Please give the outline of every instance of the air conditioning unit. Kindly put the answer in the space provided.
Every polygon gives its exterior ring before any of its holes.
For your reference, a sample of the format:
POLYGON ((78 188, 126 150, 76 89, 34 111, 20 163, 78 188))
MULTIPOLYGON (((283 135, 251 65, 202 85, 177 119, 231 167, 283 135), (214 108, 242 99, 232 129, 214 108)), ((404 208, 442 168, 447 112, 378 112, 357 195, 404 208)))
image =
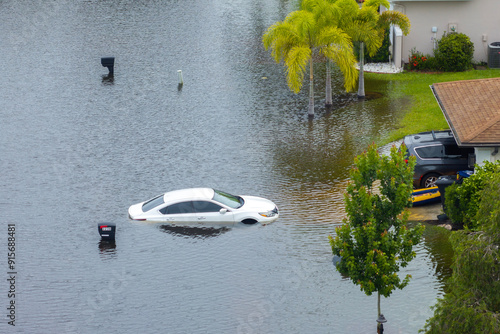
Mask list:
POLYGON ((500 42, 493 42, 495 43, 490 43, 488 47, 488 67, 491 68, 500 68, 500 42))

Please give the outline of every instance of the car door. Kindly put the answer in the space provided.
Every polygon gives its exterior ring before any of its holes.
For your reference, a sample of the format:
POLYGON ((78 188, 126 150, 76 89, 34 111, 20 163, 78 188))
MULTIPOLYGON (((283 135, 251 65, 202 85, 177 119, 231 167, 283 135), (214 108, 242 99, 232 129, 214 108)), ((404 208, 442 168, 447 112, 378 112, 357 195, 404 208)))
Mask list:
POLYGON ((193 201, 193 207, 197 217, 197 221, 204 224, 223 224, 234 225, 234 216, 233 212, 215 203, 209 201, 201 200, 193 201))
POLYGON ((159 210, 159 215, 152 220, 163 222, 168 222, 174 224, 184 224, 198 221, 193 207, 192 201, 182 201, 184 202, 173 203, 168 205, 164 207, 159 210))

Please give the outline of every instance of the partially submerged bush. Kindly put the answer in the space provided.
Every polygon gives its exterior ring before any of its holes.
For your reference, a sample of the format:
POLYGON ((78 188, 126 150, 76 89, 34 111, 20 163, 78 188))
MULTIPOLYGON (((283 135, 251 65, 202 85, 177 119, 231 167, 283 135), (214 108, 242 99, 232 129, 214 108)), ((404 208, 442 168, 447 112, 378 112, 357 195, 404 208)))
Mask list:
POLYGON ((472 63, 474 51, 474 45, 468 36, 462 33, 450 33, 443 36, 438 42, 438 46, 435 51, 435 55, 438 67, 442 70, 451 72, 464 71, 472 68, 472 63))
POLYGON ((462 224, 467 228, 472 230, 478 227, 478 220, 477 213, 479 206, 481 192, 492 179, 495 175, 500 174, 500 160, 494 163, 486 162, 484 166, 476 166, 474 174, 464 180, 461 185, 454 184, 446 188, 445 197, 445 207, 446 213, 453 223, 462 224))
MULTIPOLYGON (((448 283, 449 290, 443 298, 439 300, 434 309, 434 316, 427 320, 424 330, 429 334, 440 334, 445 333, 466 334, 500 333, 500 324, 498 320, 500 316, 500 252, 499 248, 500 238, 500 209, 498 196, 500 189, 500 173, 488 173, 491 177, 484 184, 484 189, 479 191, 478 201, 479 209, 476 214, 479 232, 458 231, 454 233, 450 239, 455 253, 453 266, 453 273, 448 283)), ((448 187, 446 194, 448 197, 448 187)))

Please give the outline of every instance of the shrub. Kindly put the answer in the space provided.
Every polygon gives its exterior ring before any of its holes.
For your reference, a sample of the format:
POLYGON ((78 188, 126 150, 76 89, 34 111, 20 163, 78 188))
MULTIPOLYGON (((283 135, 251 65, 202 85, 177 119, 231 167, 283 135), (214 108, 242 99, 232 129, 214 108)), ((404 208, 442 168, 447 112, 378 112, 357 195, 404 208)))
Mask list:
MULTIPOLYGON (((367 49, 366 44, 364 44, 364 55, 365 63, 385 63, 389 62, 390 52, 390 48, 391 44, 389 34, 389 29, 386 29, 383 42, 381 46, 373 56, 373 57, 370 56, 367 49)), ((354 48, 354 53, 357 59, 359 59, 360 47, 360 42, 358 41, 353 42, 354 48)))
POLYGON ((391 43, 390 40, 389 33, 389 29, 386 29, 384 35, 384 39, 382 45, 377 51, 373 57, 370 57, 370 56, 366 50, 365 49, 366 61, 368 63, 385 63, 389 62, 390 50, 391 43))
POLYGON ((434 57, 433 57, 429 55, 424 55, 420 52, 418 50, 417 52, 415 48, 410 51, 409 62, 409 70, 435 70, 437 69, 437 65, 434 57))
POLYGON ((450 239, 455 253, 453 266, 453 273, 448 283, 449 290, 443 298, 439 300, 434 309, 434 316, 427 320, 424 330, 427 334, 442 333, 465 334, 500 333, 500 323, 498 319, 500 315, 500 267, 499 263, 500 255, 499 245, 500 239, 500 210, 498 194, 500 189, 500 173, 490 173, 491 177, 480 192, 477 216, 480 232, 459 231, 454 233, 450 239))
POLYGON ((462 33, 452 33, 445 35, 438 42, 438 46, 435 51, 435 55, 438 67, 442 70, 451 72, 464 71, 472 68, 472 64, 474 49, 474 45, 470 40, 468 36, 462 33))
POLYGON ((473 230, 477 228, 478 224, 478 219, 477 215, 480 199, 481 192, 492 179, 496 175, 500 174, 500 160, 494 163, 490 162, 486 162, 484 166, 476 166, 474 174, 468 178, 464 179, 462 185, 454 184, 446 188, 445 197, 445 207, 446 213, 453 223, 462 224, 467 228, 473 230))

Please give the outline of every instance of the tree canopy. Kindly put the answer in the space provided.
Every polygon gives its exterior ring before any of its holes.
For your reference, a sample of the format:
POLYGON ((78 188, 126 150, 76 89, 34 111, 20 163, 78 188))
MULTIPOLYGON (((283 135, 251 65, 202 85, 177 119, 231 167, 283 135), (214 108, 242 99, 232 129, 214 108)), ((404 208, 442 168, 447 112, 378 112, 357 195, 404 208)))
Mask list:
POLYGON ((360 58, 359 60, 360 66, 358 86, 358 96, 362 97, 365 95, 364 90, 364 73, 363 69, 364 57, 364 47, 366 47, 370 56, 374 56, 377 51, 383 44, 385 32, 391 25, 396 25, 400 27, 404 35, 408 34, 410 30, 410 22, 407 16, 400 12, 392 10, 387 10, 379 13, 380 7, 390 8, 390 3, 386 0, 366 0, 360 8, 355 0, 336 0, 336 3, 342 11, 342 18, 338 25, 345 30, 352 39, 352 42, 360 42, 360 58))
POLYGON ((346 276, 363 291, 368 295, 378 291, 378 311, 380 316, 380 296, 389 297, 395 288, 402 289, 409 283, 410 275, 402 279, 398 275, 400 267, 405 267, 416 255, 412 247, 419 243, 424 228, 420 224, 412 228, 406 226, 408 214, 407 208, 411 206, 412 180, 415 158, 411 156, 407 164, 404 157, 405 149, 398 151, 396 147, 391 148, 390 156, 381 156, 373 144, 367 151, 355 158, 355 166, 350 173, 351 181, 347 188, 345 199, 347 218, 342 226, 336 228, 336 235, 329 238, 333 254, 342 258, 337 265, 337 270, 346 276))
POLYGON ((316 53, 334 61, 339 67, 344 76, 344 86, 347 91, 353 90, 357 80, 357 71, 355 67, 356 60, 354 54, 351 39, 342 29, 335 25, 339 18, 340 10, 336 5, 324 0, 304 0, 301 5, 301 9, 290 13, 284 20, 276 23, 269 27, 263 36, 263 43, 266 50, 271 48, 272 56, 277 63, 283 62, 286 68, 288 86, 294 93, 298 93, 301 89, 308 62, 309 62, 310 85, 310 93, 309 114, 314 115, 313 70, 313 57, 316 53))

